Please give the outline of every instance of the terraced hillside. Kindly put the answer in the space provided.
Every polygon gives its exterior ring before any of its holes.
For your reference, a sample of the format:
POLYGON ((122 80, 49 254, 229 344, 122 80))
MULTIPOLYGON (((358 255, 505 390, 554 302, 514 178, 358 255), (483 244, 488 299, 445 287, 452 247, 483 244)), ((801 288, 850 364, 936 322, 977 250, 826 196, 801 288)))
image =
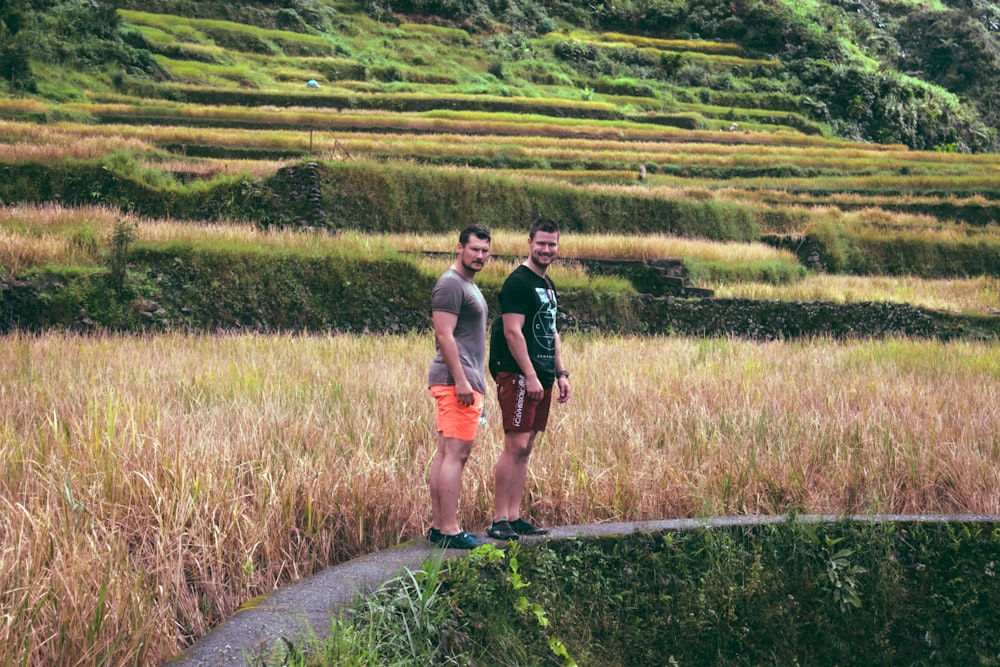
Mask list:
MULTIPOLYGON (((174 304, 157 326, 184 321, 192 306, 145 282, 164 283, 163 270, 141 265, 185 242, 149 232, 150 220, 210 224, 217 237, 240 236, 229 226, 362 232, 383 239, 386 251, 447 251, 449 241, 402 243, 397 234, 442 234, 472 220, 514 232, 538 214, 557 218, 569 233, 564 249, 587 269, 589 258, 644 263, 657 257, 647 249, 661 236, 693 242, 665 249, 684 261, 684 284, 726 297, 771 298, 793 302, 885 301, 981 315, 996 313, 999 264, 996 155, 954 152, 979 135, 988 146, 990 130, 945 89, 916 79, 891 78, 906 94, 882 81, 882 97, 854 99, 852 112, 840 115, 834 104, 851 90, 843 85, 825 99, 805 75, 793 47, 835 51, 844 57, 827 72, 828 83, 874 76, 869 55, 845 37, 832 46, 805 28, 834 23, 861 35, 857 22, 837 23, 832 8, 809 20, 774 6, 747 6, 707 33, 738 35, 740 40, 707 39, 691 33, 698 11, 719 17, 720 8, 693 4, 657 29, 655 4, 634 16, 634 33, 620 29, 623 8, 612 3, 601 16, 584 19, 564 5, 512 5, 483 16, 464 6, 290 2, 285 5, 160 2, 74 14, 74 4, 33 14, 9 40, 14 43, 44 28, 76 36, 83 49, 60 49, 50 61, 27 57, 28 74, 11 69, 13 95, 0 100, 3 172, 0 202, 61 207, 58 212, 11 208, 4 229, 8 248, 0 258, 10 290, 4 326, 69 325, 65 314, 53 319, 24 313, 58 285, 113 269, 115 228, 131 279, 127 298, 174 304), (864 135, 867 122, 922 146, 938 136, 937 150, 917 150, 902 143, 857 142, 836 135, 864 135), (759 23, 768 11, 787 28, 784 41, 765 42, 759 23), (51 219, 79 220, 78 207, 97 205, 105 212, 82 216, 86 223, 51 224, 51 219), (622 251, 614 235, 648 239, 622 251), (908 134, 887 116, 908 117, 908 134)), ((110 304, 85 289, 70 299, 56 298, 75 320, 131 329, 144 309, 110 304)), ((648 268, 616 272, 641 292, 663 295, 665 287, 650 286, 648 268)), ((281 253, 280 243, 253 239, 251 244, 281 253)), ((273 314, 257 318, 258 326, 282 326, 273 314)), ((899 27, 906 5, 893 5, 899 27)))
MULTIPOLYGON (((494 311, 500 283, 523 254, 526 227, 540 215, 564 227, 555 278, 568 348, 581 360, 560 441, 538 453, 531 512, 548 524, 721 514, 995 512, 997 339, 1000 334, 1000 218, 996 28, 1000 11, 990 3, 659 0, 598 3, 278 0, 234 3, 209 0, 0 0, 0 333, 5 341, 0 388, 0 450, 6 453, 0 536, 12 536, 0 553, 0 664, 160 664, 258 595, 326 566, 419 535, 426 529, 423 483, 433 432, 424 394, 429 292, 468 222, 493 228, 493 257, 477 279, 494 311)), ((490 461, 474 456, 462 504, 471 525, 488 525, 490 461)), ((491 427, 478 451, 497 451, 503 434, 491 427)))

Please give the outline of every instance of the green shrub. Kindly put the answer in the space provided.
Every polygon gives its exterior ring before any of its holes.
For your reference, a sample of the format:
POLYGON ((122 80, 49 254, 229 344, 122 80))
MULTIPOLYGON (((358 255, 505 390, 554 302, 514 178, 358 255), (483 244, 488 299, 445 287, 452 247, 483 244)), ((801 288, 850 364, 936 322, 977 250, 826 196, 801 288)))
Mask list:
POLYGON ((121 292, 125 288, 128 267, 129 247, 136 238, 136 230, 133 224, 120 220, 115 226, 109 240, 109 250, 106 260, 109 272, 109 276, 112 288, 121 292))
POLYGON ((806 234, 815 238, 822 249, 822 261, 829 273, 843 273, 851 261, 852 249, 850 240, 842 226, 833 221, 825 219, 818 219, 813 221, 806 227, 806 234))
POLYGON ((754 282, 780 285, 794 283, 803 278, 807 272, 806 267, 799 263, 774 261, 749 264, 737 264, 685 259, 685 266, 689 269, 692 285, 715 285, 746 282, 754 282))
POLYGON ((611 79, 603 78, 590 83, 596 92, 603 94, 621 96, 646 97, 655 97, 656 93, 649 84, 637 82, 636 80, 629 78, 611 79))
POLYGON ((363 81, 367 79, 365 66, 361 63, 352 60, 336 58, 325 58, 315 62, 314 66, 324 77, 328 81, 339 81, 346 80, 363 81))

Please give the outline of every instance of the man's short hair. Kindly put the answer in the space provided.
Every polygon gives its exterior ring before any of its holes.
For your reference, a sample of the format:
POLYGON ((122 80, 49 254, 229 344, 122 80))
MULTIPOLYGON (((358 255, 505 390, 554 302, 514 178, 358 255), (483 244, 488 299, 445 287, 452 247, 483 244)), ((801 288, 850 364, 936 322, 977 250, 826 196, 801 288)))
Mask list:
POLYGON ((470 237, 474 236, 482 240, 491 241, 491 234, 488 228, 477 224, 473 224, 462 230, 459 237, 459 244, 465 246, 468 242, 470 237))
POLYGON ((543 232, 560 234, 560 229, 557 223, 547 218, 539 218, 533 222, 530 228, 529 235, 529 239, 533 239, 536 233, 540 231, 543 232))

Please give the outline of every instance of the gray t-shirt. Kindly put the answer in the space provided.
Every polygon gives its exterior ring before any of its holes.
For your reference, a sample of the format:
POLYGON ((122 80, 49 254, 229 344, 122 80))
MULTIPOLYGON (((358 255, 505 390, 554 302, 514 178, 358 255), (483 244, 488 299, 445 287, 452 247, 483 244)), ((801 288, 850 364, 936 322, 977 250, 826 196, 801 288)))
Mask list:
MULTIPOLYGON (((488 307, 485 299, 475 282, 466 279, 450 267, 438 280, 432 293, 431 310, 447 312, 458 315, 454 336, 458 347, 461 364, 472 388, 485 395, 485 379, 484 374, 486 351, 486 334, 488 315, 488 307)), ((436 343, 436 354, 429 369, 429 385, 454 385, 455 381, 449 372, 441 353, 440 347, 436 343)))

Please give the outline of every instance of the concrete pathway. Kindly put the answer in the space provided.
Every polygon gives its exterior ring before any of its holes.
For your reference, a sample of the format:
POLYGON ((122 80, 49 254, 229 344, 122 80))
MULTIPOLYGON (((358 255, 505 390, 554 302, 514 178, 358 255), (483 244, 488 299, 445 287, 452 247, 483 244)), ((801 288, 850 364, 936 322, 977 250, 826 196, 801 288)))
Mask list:
MULTIPOLYGON (((261 603, 237 612, 220 626, 187 650, 168 662, 168 667, 221 667, 250 665, 255 657, 269 654, 285 636, 291 640, 310 631, 322 639, 331 630, 331 619, 339 608, 352 604, 359 595, 369 593, 406 570, 417 570, 436 550, 426 539, 416 539, 391 549, 364 556, 327 569, 311 577, 282 588, 263 599, 261 603)), ((789 518, 781 516, 745 516, 713 518, 612 523, 554 527, 546 537, 521 537, 526 542, 553 539, 581 538, 630 534, 635 531, 655 533, 705 527, 720 527, 782 522, 789 518)), ((910 515, 842 516, 802 515, 795 519, 808 522, 850 520, 867 521, 1000 522, 1000 515, 910 515)), ((444 551, 447 558, 462 557, 466 551, 450 549, 444 551)))
MULTIPOLYGON (((167 664, 173 667, 241 666, 250 664, 252 658, 269 654, 283 637, 293 639, 309 632, 321 638, 330 632, 332 616, 338 609, 352 604, 359 594, 371 592, 406 569, 417 570, 434 551, 434 546, 425 539, 411 541, 389 550, 374 553, 327 569, 306 579, 288 585, 274 592, 257 604, 238 611, 221 625, 167 664)), ((461 554, 456 550, 447 550, 448 554, 461 554)))

